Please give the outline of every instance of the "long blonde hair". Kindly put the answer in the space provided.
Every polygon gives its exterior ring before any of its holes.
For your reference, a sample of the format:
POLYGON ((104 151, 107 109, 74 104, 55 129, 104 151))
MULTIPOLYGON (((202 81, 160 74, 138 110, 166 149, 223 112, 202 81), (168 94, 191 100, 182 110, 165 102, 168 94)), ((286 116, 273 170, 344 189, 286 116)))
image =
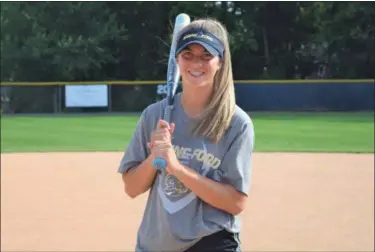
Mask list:
POLYGON ((213 34, 221 41, 224 46, 224 56, 221 60, 221 66, 214 78, 213 90, 210 96, 206 107, 201 115, 197 119, 193 126, 192 131, 193 135, 206 137, 216 144, 219 141, 225 133, 229 126, 235 109, 235 98, 231 59, 230 49, 227 29, 219 21, 208 18, 206 19, 199 19, 192 22, 181 31, 180 34, 184 33, 187 29, 201 28, 213 34))

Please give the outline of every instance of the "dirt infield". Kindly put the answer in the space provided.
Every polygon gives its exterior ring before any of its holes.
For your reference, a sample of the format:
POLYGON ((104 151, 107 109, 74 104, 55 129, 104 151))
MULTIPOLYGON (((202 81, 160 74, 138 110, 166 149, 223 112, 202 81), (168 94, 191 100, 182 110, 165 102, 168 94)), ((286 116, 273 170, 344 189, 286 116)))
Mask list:
MULTIPOLYGON (((122 153, 99 153, 9 154, 1 154, 1 251, 134 251, 136 233, 143 212, 146 195, 133 200, 129 199, 123 192, 120 175, 116 173, 122 153)), ((315 154, 255 153, 252 177, 251 194, 243 217, 242 246, 245 251, 374 251, 374 154, 315 154)))

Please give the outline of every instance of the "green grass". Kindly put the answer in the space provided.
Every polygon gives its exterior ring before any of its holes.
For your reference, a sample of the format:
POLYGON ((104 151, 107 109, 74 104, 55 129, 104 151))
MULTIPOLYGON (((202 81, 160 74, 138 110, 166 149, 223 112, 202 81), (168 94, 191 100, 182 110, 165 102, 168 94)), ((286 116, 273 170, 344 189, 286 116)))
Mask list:
MULTIPOLYGON (((351 152, 374 153, 374 112, 364 113, 251 113, 255 128, 256 136, 256 144, 255 151, 277 152, 351 152)), ((73 115, 75 116, 52 116, 48 117, 34 116, 3 116, 1 120, 1 152, 36 152, 59 151, 124 151, 130 139, 138 120, 138 116, 113 115, 103 116, 73 115)))

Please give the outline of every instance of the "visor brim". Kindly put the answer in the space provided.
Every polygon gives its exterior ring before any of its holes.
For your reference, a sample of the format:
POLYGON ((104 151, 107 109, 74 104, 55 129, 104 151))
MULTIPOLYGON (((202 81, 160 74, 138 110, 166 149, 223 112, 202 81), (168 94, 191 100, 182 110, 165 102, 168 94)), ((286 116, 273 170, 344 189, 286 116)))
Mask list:
POLYGON ((215 48, 207 43, 204 42, 199 40, 192 40, 194 41, 190 41, 182 45, 178 48, 177 49, 175 53, 176 56, 183 50, 187 47, 192 44, 198 44, 204 47, 211 55, 215 57, 215 56, 219 56, 221 54, 215 48))

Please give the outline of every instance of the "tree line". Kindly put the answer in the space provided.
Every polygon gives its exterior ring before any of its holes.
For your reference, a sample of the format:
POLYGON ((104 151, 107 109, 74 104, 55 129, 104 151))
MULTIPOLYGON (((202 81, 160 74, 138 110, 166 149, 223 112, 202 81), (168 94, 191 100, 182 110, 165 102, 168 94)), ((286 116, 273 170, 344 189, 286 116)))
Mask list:
POLYGON ((234 79, 296 79, 319 78, 373 78, 375 66, 374 47, 374 36, 375 10, 373 2, 254 2, 208 1, 204 2, 1 2, 1 81, 73 81, 128 80, 164 80, 173 24, 176 14, 183 12, 188 14, 194 19, 204 17, 213 17, 224 23, 229 31, 234 75, 234 79))

